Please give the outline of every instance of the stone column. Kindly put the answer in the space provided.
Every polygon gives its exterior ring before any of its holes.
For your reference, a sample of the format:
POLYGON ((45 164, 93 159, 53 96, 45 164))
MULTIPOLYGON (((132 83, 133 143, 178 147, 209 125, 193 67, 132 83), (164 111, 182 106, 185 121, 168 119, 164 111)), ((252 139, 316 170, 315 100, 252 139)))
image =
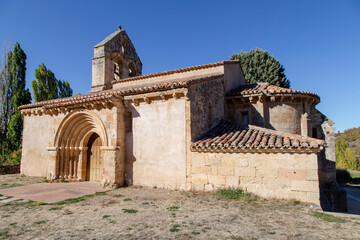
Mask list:
POLYGON ((77 174, 78 180, 82 181, 86 181, 87 161, 87 151, 88 147, 79 147, 78 165, 77 170, 77 174))
POLYGON ((111 146, 107 147, 101 147, 102 153, 103 174, 102 186, 105 187, 118 187, 124 185, 125 180, 124 175, 125 177, 125 159, 123 156, 120 146, 111 146))
POLYGON ((58 163, 57 162, 58 148, 56 147, 48 147, 47 150, 49 155, 49 159, 47 175, 47 179, 52 180, 54 180, 57 176, 57 167, 58 163))

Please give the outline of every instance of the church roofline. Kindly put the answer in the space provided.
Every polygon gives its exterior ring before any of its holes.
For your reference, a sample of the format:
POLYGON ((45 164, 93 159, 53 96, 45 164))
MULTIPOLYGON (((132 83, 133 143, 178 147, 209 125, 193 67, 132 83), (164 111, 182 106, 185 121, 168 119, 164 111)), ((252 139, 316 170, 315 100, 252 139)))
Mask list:
POLYGON ((246 97, 262 95, 270 96, 277 95, 303 95, 315 98, 320 102, 320 98, 317 94, 307 91, 296 90, 272 85, 266 82, 260 82, 260 83, 245 85, 240 86, 227 94, 226 98, 246 97))
POLYGON ((119 30, 118 30, 115 32, 106 37, 106 38, 96 45, 93 47, 95 48, 103 46, 108 42, 114 38, 115 36, 121 32, 125 32, 126 35, 126 31, 121 29, 119 26, 119 30))
POLYGON ((169 75, 186 72, 193 71, 210 68, 217 67, 226 64, 240 64, 240 60, 227 60, 223 61, 201 65, 194 66, 188 67, 172 70, 161 72, 143 75, 122 79, 112 81, 112 84, 120 83, 124 82, 135 81, 145 79, 152 78, 169 75))
POLYGON ((326 147, 326 143, 324 140, 301 136, 296 134, 291 134, 269 129, 251 125, 247 126, 243 126, 226 120, 221 120, 217 125, 206 132, 196 141, 191 144, 191 150, 194 151, 242 151, 246 150, 255 151, 262 151, 266 150, 275 151, 281 150, 294 151, 313 151, 317 152, 326 147))
POLYGON ((18 109, 23 110, 34 108, 44 108, 46 109, 60 107, 65 107, 80 104, 112 99, 121 99, 125 96, 145 93, 154 92, 160 92, 162 91, 180 88, 187 88, 191 84, 217 79, 224 77, 224 74, 211 74, 213 75, 200 76, 202 77, 196 76, 196 77, 178 80, 167 82, 153 83, 145 84, 140 86, 132 87, 128 87, 120 89, 112 90, 106 90, 98 92, 82 95, 44 101, 20 106, 18 109))

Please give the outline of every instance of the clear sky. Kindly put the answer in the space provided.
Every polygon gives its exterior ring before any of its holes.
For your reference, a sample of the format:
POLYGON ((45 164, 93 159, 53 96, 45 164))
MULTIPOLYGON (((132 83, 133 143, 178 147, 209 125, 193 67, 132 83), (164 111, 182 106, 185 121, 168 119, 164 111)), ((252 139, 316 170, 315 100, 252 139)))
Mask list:
POLYGON ((64 0, 60 1, 38 0, 0 0, 0 43, 9 42, 18 42, 27 55, 27 86, 31 89, 31 82, 34 78, 35 70, 41 62, 54 72, 57 78, 69 81, 75 93, 88 93, 91 85, 91 59, 93 55, 93 47, 107 36, 116 31, 119 24, 125 29, 132 41, 143 64, 143 74, 153 73, 162 71, 226 60, 235 52, 248 51, 257 47, 267 50, 284 65, 286 74, 291 82, 291 88, 316 92, 321 98, 321 103, 316 107, 336 123, 336 131, 360 126, 360 103, 359 99, 360 79, 360 0, 343 0, 335 1, 327 0, 275 1, 261 0, 245 1, 197 1, 193 0, 185 1, 118 1, 64 0))

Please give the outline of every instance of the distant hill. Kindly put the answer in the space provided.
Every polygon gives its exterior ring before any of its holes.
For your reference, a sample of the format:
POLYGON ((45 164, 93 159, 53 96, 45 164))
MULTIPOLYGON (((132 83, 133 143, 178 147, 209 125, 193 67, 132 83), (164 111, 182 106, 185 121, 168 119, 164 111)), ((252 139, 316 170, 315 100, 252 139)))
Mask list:
POLYGON ((356 128, 346 129, 343 133, 339 132, 335 135, 336 137, 336 160, 337 168, 354 169, 360 169, 360 127, 356 128))

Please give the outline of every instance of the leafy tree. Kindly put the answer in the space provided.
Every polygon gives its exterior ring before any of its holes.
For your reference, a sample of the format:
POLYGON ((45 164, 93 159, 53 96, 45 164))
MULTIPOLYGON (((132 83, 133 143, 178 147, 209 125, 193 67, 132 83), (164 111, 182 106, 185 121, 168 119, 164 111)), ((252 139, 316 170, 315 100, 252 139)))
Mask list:
POLYGON ((349 147, 348 142, 345 140, 338 140, 335 142, 336 158, 336 162, 337 168, 344 169, 351 169, 355 170, 359 168, 360 167, 360 163, 359 162, 356 158, 354 154, 349 147))
POLYGON ((73 92, 73 91, 70 86, 69 82, 64 80, 58 80, 57 83, 58 90, 58 94, 59 98, 69 97, 72 96, 73 92))
POLYGON ((9 131, 10 148, 12 151, 16 150, 21 147, 22 132, 23 126, 23 118, 18 108, 19 106, 31 103, 31 95, 29 89, 26 89, 26 82, 25 78, 26 72, 26 56, 25 52, 21 49, 20 44, 16 42, 12 53, 10 73, 11 77, 10 86, 10 117, 9 126, 8 133, 9 131))
POLYGON ((35 76, 37 80, 32 80, 32 85, 34 97, 35 102, 43 101, 53 99, 72 96, 73 92, 68 82, 63 80, 57 80, 54 74, 51 70, 46 68, 43 62, 35 71, 35 76))
POLYGON ((246 80, 248 84, 253 84, 258 82, 259 80, 270 84, 288 88, 290 87, 290 81, 287 79, 283 65, 271 55, 267 51, 263 51, 262 49, 257 48, 246 53, 242 51, 238 54, 234 54, 231 56, 231 60, 239 60, 246 80))
POLYGON ((26 73, 26 55, 19 45, 16 41, 13 51, 3 51, 7 53, 3 58, 3 65, 0 76, 0 98, 1 102, 0 125, 1 125, 0 132, 0 141, 1 159, 3 163, 6 159, 11 159, 12 152, 17 152, 21 148, 21 144, 23 124, 23 118, 18 108, 21 105, 31 103, 31 96, 30 92, 26 87, 25 75, 26 73))

